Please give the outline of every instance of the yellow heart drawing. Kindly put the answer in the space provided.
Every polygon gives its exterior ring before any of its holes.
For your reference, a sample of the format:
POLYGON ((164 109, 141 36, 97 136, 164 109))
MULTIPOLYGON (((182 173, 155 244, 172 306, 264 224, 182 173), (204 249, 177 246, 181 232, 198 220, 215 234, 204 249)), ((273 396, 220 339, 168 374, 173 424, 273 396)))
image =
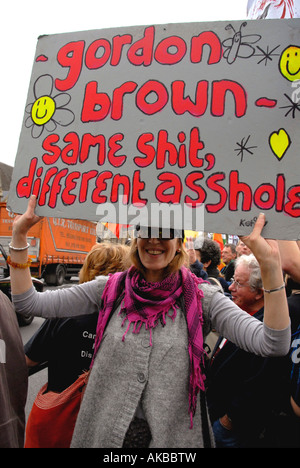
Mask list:
POLYGON ((281 128, 278 132, 274 132, 270 135, 269 140, 269 144, 271 149, 274 154, 280 161, 282 158, 285 154, 291 143, 291 142, 290 138, 288 134, 285 130, 281 128))

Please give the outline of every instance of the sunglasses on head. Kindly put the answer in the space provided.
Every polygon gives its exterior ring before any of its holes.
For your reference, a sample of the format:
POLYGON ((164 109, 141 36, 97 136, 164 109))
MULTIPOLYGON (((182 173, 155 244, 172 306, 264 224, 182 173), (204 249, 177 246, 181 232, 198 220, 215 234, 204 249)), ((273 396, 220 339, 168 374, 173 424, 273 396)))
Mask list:
POLYGON ((157 238, 161 240, 170 240, 176 238, 184 238, 184 231, 177 229, 167 228, 163 228, 143 226, 137 225, 135 229, 135 237, 140 238, 157 238))

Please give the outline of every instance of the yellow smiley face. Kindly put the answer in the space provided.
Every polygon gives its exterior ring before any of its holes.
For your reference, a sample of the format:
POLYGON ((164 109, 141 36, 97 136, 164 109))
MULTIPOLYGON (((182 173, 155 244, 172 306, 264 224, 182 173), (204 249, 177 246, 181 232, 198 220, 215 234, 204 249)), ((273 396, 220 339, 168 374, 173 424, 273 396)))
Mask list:
POLYGON ((284 50, 282 54, 280 59, 279 66, 281 73, 284 77, 290 81, 295 81, 300 79, 300 47, 294 46, 290 46, 284 50))
POLYGON ((43 125, 49 121, 53 115, 55 111, 55 103, 53 99, 51 97, 47 96, 42 96, 34 102, 34 103, 31 110, 31 115, 32 119, 36 125, 43 125))

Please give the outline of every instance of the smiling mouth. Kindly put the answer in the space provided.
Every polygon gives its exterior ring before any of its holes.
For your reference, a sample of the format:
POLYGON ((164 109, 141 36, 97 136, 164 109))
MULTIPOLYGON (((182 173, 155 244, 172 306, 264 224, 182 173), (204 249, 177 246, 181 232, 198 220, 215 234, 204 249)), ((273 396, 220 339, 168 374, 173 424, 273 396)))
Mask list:
POLYGON ((296 72, 294 72, 294 73, 289 70, 289 62, 288 60, 286 67, 287 72, 291 75, 294 76, 298 74, 300 70, 300 66, 296 72))
POLYGON ((152 249, 151 250, 149 249, 145 251, 147 252, 147 253, 151 255, 159 255, 163 253, 163 251, 152 249))
POLYGON ((47 110, 45 110, 43 115, 41 116, 42 115, 38 115, 38 111, 37 109, 35 116, 37 120, 40 120, 45 118, 47 114, 47 110))

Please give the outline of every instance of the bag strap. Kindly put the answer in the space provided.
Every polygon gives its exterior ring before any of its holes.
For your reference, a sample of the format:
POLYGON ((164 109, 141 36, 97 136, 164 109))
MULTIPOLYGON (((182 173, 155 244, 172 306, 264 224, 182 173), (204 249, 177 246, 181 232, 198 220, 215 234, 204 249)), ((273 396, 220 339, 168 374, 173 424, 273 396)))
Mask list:
MULTIPOLYGON (((125 292, 123 292, 116 300, 114 303, 110 313, 106 322, 104 330, 105 330, 108 325, 109 322, 113 314, 119 306, 121 303, 125 295, 125 292)), ((92 361, 90 368, 91 371, 93 364, 93 363, 96 356, 95 351, 94 349, 94 353, 92 361)))
MULTIPOLYGON (((201 416, 202 432, 203 436, 204 448, 212 448, 211 440, 210 435, 208 419, 207 408, 205 390, 200 390, 199 392, 200 396, 200 412, 201 416)), ((184 300, 183 296, 179 296, 178 302, 181 308, 184 313, 185 319, 186 317, 186 312, 184 300)))
POLYGON ((121 303, 124 298, 125 294, 125 292, 123 292, 116 300, 113 305, 112 309, 105 325, 105 330, 113 314, 117 309, 121 303))
POLYGON ((201 414, 202 428, 203 436, 204 448, 212 448, 211 440, 210 436, 208 419, 207 408, 205 391, 201 390, 200 391, 200 404, 201 414))

